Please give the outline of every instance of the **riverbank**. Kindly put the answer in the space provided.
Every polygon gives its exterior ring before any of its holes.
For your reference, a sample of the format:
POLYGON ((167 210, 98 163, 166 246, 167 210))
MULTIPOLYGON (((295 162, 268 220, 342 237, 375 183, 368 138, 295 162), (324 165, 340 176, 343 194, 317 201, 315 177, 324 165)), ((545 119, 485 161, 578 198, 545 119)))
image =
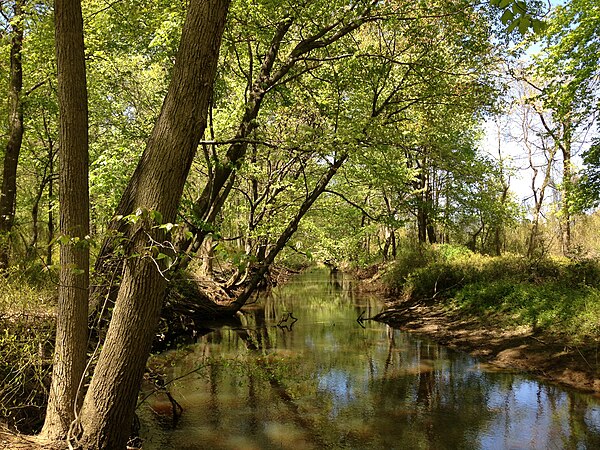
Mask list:
POLYGON ((530 260, 517 256, 491 257, 474 254, 463 248, 448 246, 439 246, 426 249, 423 253, 402 256, 382 274, 378 273, 363 284, 367 290, 379 289, 390 298, 389 308, 376 319, 398 328, 425 335, 448 347, 467 352, 489 363, 502 368, 534 374, 546 380, 600 395, 600 266, 597 260, 572 260, 553 258, 530 260))

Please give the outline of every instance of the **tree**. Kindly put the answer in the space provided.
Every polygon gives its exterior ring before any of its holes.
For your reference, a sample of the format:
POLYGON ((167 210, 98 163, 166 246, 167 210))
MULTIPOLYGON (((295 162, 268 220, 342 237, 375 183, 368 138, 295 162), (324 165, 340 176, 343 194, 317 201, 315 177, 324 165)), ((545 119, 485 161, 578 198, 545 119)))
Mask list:
POLYGON ((8 125, 9 137, 5 148, 2 184, 0 195, 0 270, 4 270, 8 267, 9 259, 10 234, 13 226, 15 215, 17 168, 24 134, 22 97, 23 77, 22 53, 24 28, 24 0, 15 0, 11 22, 12 29, 11 34, 10 59, 10 77, 8 93, 9 107, 9 116, 8 125))
POLYGON ((60 252, 60 274, 56 340, 52 382, 43 433, 50 438, 64 437, 76 415, 82 399, 77 397, 82 385, 86 359, 88 294, 89 274, 89 246, 88 141, 88 117, 82 13, 80 0, 57 0, 55 6, 56 51, 58 75, 58 91, 60 110, 60 167, 59 182, 61 247, 60 252))
POLYGON ((166 258, 160 258, 160 245, 165 237, 165 229, 159 224, 174 222, 188 171, 206 125, 207 111, 216 70, 219 48, 229 4, 229 0, 193 0, 189 5, 171 81, 164 103, 135 175, 137 185, 131 199, 139 220, 135 220, 128 229, 128 242, 124 273, 107 335, 78 419, 82 435, 78 442, 82 448, 97 449, 117 449, 125 447, 133 417, 137 394, 158 321, 165 287, 166 258))
MULTIPOLYGON (((538 113, 544 130, 559 148, 562 158, 561 202, 560 211, 561 239, 564 255, 571 255, 571 215, 577 203, 586 203, 586 180, 589 179, 584 170, 579 198, 575 189, 575 176, 573 172, 572 157, 576 155, 576 144, 583 142, 579 135, 586 135, 589 129, 595 126, 598 108, 597 81, 600 64, 599 15, 598 3, 588 0, 573 0, 555 8, 542 37, 542 50, 535 58, 530 70, 540 86, 531 85, 537 89, 538 113)), ((592 160, 584 155, 584 160, 592 160)))

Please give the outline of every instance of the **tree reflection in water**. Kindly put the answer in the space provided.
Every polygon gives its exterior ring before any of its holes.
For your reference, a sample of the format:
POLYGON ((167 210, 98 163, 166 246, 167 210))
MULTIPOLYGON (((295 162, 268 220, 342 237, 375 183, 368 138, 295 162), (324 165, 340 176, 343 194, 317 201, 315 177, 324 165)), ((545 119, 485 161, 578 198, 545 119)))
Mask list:
POLYGON ((316 271, 302 275, 246 310, 237 325, 224 327, 200 338, 198 343, 159 357, 174 364, 167 372, 174 379, 207 363, 206 369, 171 384, 171 392, 185 409, 177 430, 161 428, 161 423, 147 408, 140 411, 146 437, 145 449, 317 449, 328 448, 367 449, 413 449, 578 448, 585 449, 600 448, 600 404, 594 398, 540 383, 523 376, 487 370, 467 355, 454 352, 428 341, 371 321, 364 322, 364 329, 355 321, 362 311, 369 318, 383 308, 379 300, 356 294, 349 278, 338 272, 333 290, 327 271, 316 271), (290 312, 299 320, 291 328, 275 326, 290 312))

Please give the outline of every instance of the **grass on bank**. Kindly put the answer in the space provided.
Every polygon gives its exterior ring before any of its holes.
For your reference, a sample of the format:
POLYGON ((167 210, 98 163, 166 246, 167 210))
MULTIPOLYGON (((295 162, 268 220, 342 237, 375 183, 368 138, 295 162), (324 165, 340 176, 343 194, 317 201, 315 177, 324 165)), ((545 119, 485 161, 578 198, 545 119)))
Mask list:
POLYGON ((41 270, 32 272, 22 268, 14 268, 5 276, 0 276, 0 423, 11 426, 16 426, 21 432, 28 433, 37 432, 41 426, 48 395, 47 391, 51 373, 51 356, 53 351, 54 329, 55 323, 53 315, 55 302, 56 288, 46 277, 40 276, 41 270))
POLYGON ((495 257, 476 254, 463 247, 450 245, 436 245, 428 247, 405 250, 398 258, 394 266, 387 274, 387 282, 393 294, 400 296, 403 300, 418 299, 437 300, 443 305, 469 315, 493 322, 505 327, 528 326, 535 330, 562 336, 572 343, 599 342, 600 335, 600 261, 592 259, 570 260, 566 258, 548 257, 534 260, 515 255, 495 257))

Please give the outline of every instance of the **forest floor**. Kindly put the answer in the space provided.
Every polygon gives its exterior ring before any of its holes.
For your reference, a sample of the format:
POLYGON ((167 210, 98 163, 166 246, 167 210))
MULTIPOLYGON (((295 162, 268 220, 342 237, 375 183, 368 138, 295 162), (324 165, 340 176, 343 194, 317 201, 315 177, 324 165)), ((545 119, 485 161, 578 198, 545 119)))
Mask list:
POLYGON ((13 450, 60 450, 68 448, 67 443, 57 443, 46 440, 39 436, 31 436, 15 433, 1 426, 0 427, 0 449, 13 450))
POLYGON ((397 303, 382 314, 379 320, 397 328, 429 337, 441 344, 453 349, 466 352, 492 365, 513 371, 529 373, 548 381, 561 384, 600 396, 600 345, 596 343, 592 345, 580 345, 568 344, 559 336, 534 331, 528 327, 506 328, 496 324, 493 317, 483 317, 467 316, 463 313, 443 306, 437 302, 397 303))

